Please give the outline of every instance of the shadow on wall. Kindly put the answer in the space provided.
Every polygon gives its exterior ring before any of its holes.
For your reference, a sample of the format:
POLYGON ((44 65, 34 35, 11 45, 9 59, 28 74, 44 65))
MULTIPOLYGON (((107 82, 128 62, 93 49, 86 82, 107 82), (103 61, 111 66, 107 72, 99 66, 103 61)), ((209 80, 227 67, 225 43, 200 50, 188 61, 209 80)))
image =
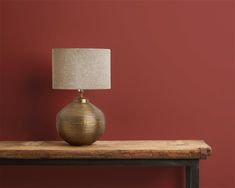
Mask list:
MULTIPOLYGON (((51 80, 51 66, 49 66, 45 66, 45 63, 37 63, 37 65, 32 67, 32 68, 28 70, 27 76, 25 78, 23 90, 25 96, 26 108, 24 108, 25 112, 23 112, 27 117, 23 126, 24 130, 23 131, 27 132, 24 138, 30 140, 54 140, 57 136, 55 125, 55 119, 56 113, 53 108, 55 106, 54 103, 56 103, 55 97, 53 96, 54 92, 52 89, 51 80)), ((47 62, 48 65, 52 62, 47 62)))

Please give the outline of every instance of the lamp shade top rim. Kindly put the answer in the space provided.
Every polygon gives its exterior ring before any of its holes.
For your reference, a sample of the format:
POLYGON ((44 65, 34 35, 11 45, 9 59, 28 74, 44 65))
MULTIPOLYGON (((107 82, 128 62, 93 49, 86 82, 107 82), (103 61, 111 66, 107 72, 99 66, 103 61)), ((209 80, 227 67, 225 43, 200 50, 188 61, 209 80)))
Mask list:
POLYGON ((52 48, 52 50, 107 50, 111 51, 111 49, 107 48, 52 48))

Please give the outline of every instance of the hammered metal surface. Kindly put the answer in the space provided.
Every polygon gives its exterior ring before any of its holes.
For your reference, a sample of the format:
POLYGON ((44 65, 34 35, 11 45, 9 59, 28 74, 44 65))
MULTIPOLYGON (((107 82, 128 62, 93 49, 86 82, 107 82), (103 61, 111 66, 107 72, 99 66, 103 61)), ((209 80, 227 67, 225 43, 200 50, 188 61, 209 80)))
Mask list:
POLYGON ((65 107, 57 114, 56 121, 56 125, 58 133, 61 138, 67 142, 72 145, 89 145, 96 141, 103 133, 105 129, 105 120, 104 115, 101 110, 92 104, 87 100, 86 99, 84 103, 84 98, 82 99, 78 97, 77 98, 65 107))

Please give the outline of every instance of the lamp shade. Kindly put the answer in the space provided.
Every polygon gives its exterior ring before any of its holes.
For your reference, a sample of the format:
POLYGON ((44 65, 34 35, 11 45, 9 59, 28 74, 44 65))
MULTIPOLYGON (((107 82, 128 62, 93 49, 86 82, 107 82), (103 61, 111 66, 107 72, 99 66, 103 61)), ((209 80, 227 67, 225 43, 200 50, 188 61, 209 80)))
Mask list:
POLYGON ((81 48, 53 48, 52 51, 52 85, 53 89, 111 89, 110 76, 110 49, 81 48))

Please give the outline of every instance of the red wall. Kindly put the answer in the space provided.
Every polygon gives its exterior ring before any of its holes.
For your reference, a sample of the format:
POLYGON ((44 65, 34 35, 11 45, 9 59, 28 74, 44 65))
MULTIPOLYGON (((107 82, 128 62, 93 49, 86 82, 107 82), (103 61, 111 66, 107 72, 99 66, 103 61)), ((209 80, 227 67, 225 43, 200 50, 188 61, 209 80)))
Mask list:
MULTIPOLYGON (((213 148, 213 155, 208 160, 201 163, 201 182, 202 188, 235 188, 235 158, 234 154, 235 134, 235 99, 234 34, 235 17, 234 12, 235 1, 143 1, 86 1, 44 0, 40 1, 10 0, 3 0, 1 4, 1 57, 0 76, 1 80, 0 133, 0 140, 59 140, 55 128, 55 114, 76 96, 76 92, 51 90, 51 47, 103 47, 112 49, 112 90, 87 91, 87 97, 105 112, 107 120, 107 129, 102 139, 106 140, 125 139, 205 139, 213 148)), ((0 167, 0 187, 7 188, 42 188, 92 187, 108 188, 112 187, 182 188, 182 169, 178 168, 125 167, 0 167)))

